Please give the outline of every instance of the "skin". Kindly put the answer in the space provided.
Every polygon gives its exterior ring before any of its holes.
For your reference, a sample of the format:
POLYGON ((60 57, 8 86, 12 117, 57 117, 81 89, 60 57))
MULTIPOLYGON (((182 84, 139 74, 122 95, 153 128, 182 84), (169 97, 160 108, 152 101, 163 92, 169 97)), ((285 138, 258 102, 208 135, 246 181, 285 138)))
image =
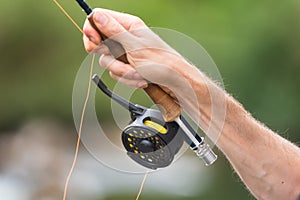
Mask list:
POLYGON ((147 27, 142 20, 134 16, 103 9, 95 9, 93 19, 99 30, 109 37, 121 43, 126 50, 130 64, 125 64, 116 60, 111 56, 107 47, 101 43, 101 38, 88 21, 85 22, 83 39, 85 47, 88 52, 95 51, 102 54, 100 61, 100 65, 110 71, 111 77, 129 86, 142 88, 147 87, 147 81, 163 85, 166 92, 180 101, 182 108, 188 112, 192 118, 198 121, 199 125, 210 138, 215 141, 219 149, 224 153, 236 172, 252 194, 258 199, 295 200, 299 198, 300 190, 300 148, 278 135, 256 120, 233 98, 196 68, 190 64, 174 50, 166 44, 147 27), (225 104, 226 110, 224 117, 212 114, 212 106, 217 110, 222 110, 225 104), (191 89, 193 93, 197 98, 191 97, 191 89), (221 99, 216 102, 212 99, 221 99))

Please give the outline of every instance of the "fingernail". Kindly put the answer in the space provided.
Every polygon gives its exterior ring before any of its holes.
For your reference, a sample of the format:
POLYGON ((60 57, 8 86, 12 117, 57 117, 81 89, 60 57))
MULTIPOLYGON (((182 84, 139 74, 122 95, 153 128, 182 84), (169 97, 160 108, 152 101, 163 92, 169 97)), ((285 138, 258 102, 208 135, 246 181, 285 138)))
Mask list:
POLYGON ((146 81, 142 81, 138 83, 137 86, 137 87, 142 88, 146 88, 148 85, 146 81))
POLYGON ((103 26, 104 25, 106 24, 108 20, 107 16, 103 14, 97 13, 98 14, 94 14, 96 15, 95 18, 96 22, 103 26))

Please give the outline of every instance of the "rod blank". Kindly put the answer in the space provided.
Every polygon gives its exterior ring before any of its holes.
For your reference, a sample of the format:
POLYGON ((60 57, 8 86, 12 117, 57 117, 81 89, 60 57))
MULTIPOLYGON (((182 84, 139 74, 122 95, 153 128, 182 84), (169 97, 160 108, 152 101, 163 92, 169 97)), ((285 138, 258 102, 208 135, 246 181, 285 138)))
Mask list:
POLYGON ((91 14, 92 12, 92 10, 87 3, 83 0, 76 0, 77 2, 87 15, 91 14))

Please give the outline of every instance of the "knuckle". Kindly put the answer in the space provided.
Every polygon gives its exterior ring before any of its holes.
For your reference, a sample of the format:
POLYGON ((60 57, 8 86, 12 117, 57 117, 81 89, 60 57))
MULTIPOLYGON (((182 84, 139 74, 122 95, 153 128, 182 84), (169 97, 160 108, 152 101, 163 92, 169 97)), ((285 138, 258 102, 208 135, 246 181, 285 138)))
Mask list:
POLYGON ((132 19, 135 23, 142 23, 144 21, 140 20, 142 19, 136 16, 133 16, 132 19))
POLYGON ((145 26, 145 24, 142 19, 136 16, 133 17, 134 25, 136 27, 141 27, 145 26))
POLYGON ((118 23, 113 23, 111 24, 109 30, 110 28, 109 32, 110 30, 111 35, 118 35, 116 34, 120 33, 120 28, 118 23))

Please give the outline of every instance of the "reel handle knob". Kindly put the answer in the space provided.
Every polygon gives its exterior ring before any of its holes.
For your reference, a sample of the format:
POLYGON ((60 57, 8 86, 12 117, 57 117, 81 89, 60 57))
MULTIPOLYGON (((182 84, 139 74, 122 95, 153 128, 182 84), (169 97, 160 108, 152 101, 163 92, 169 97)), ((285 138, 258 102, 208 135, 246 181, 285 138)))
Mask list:
MULTIPOLYGON (((154 103, 159 105, 162 107, 159 107, 165 121, 167 122, 171 122, 181 114, 181 108, 179 104, 167 93, 158 85, 157 84, 149 83, 147 88, 144 88, 144 90, 152 100, 154 103)), ((127 64, 129 64, 124 47, 118 42, 113 40, 107 40, 109 38, 105 35, 98 29, 93 20, 93 13, 92 13, 88 15, 88 19, 93 28, 98 32, 102 39, 107 41, 105 43, 108 47, 112 55, 118 60, 123 62, 127 64)))

